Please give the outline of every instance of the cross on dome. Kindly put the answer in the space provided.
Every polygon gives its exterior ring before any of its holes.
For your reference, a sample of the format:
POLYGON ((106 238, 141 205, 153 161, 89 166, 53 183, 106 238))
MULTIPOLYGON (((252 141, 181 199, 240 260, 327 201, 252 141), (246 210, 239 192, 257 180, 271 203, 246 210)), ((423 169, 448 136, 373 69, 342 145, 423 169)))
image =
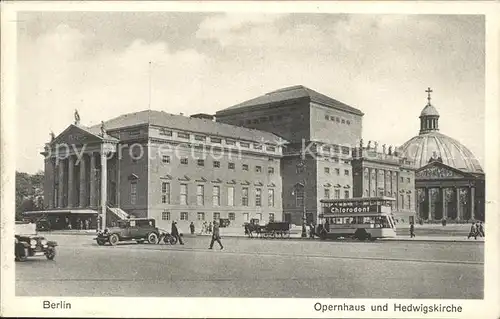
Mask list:
POLYGON ((431 103, 431 95, 430 95, 433 91, 429 86, 428 88, 425 92, 429 93, 428 94, 428 98, 427 96, 428 101, 428 105, 432 104, 431 103))

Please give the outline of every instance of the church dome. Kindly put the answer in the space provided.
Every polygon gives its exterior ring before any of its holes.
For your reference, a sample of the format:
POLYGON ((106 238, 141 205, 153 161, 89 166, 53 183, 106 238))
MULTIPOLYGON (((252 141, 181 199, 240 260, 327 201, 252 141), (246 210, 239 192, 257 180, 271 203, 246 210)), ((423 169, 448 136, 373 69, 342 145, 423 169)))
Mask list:
POLYGON ((417 169, 426 165, 432 161, 437 161, 460 170, 473 173, 484 173, 478 161, 470 150, 456 140, 437 131, 419 135, 412 138, 401 146, 401 154, 414 162, 417 169))
POLYGON ((400 153, 409 160, 414 162, 417 169, 424 166, 433 161, 437 161, 460 170, 473 173, 484 173, 478 161, 470 150, 456 140, 439 132, 439 114, 436 109, 431 103, 431 95, 432 91, 429 87, 427 91, 428 95, 428 102, 422 111, 420 117, 420 134, 412 138, 401 146, 400 153))
POLYGON ((439 116, 439 114, 437 110, 433 105, 429 104, 421 111, 420 117, 429 116, 439 116))

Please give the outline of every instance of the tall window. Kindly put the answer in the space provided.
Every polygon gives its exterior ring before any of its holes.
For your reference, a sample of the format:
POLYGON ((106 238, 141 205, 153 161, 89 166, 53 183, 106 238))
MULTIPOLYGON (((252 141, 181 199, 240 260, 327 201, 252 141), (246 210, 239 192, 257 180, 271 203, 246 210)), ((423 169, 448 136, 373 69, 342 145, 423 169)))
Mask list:
POLYGON ((162 158, 162 163, 167 164, 171 163, 170 162, 170 156, 166 155, 163 155, 162 158))
POLYGON ((228 214, 228 218, 230 221, 234 221, 235 219, 235 213, 231 212, 229 213, 228 214))
POLYGON ((407 208, 410 209, 411 209, 411 195, 407 195, 407 208))
POLYGON ((204 186, 202 185, 197 185, 197 205, 201 205, 200 206, 204 205, 204 186))
POLYGON ((304 205, 304 186, 300 185, 299 184, 296 190, 295 197, 296 203, 296 207, 303 207, 304 205))
POLYGON ((187 221, 188 219, 188 213, 186 212, 181 212, 180 215, 180 220, 184 220, 187 221))
POLYGON ((214 161, 213 163, 213 167, 216 168, 220 168, 220 161, 214 161))
POLYGON ((170 183, 166 182, 162 182, 162 203, 166 204, 170 204, 170 183))
POLYGON ((259 220, 257 221, 261 221, 262 219, 262 213, 257 213, 255 217, 257 217, 255 218, 259 220))
POLYGON ((243 187, 242 190, 242 206, 249 206, 248 199, 248 189, 247 187, 243 187))
POLYGON ((344 198, 347 198, 345 199, 349 198, 349 191, 347 190, 345 191, 344 192, 344 198))
POLYGON ((260 207, 261 205, 262 207, 262 193, 260 188, 256 188, 255 192, 256 200, 255 205, 260 207))
POLYGON ((187 205, 188 203, 188 189, 187 184, 181 184, 180 187, 180 204, 183 205, 187 205))
POLYGON ((335 170, 337 176, 340 175, 340 170, 341 169, 337 168, 335 170))
POLYGON ((180 163, 184 165, 187 165, 188 163, 188 158, 180 158, 180 163))
POLYGON ((268 189, 268 207, 274 207, 274 189, 268 189))
POLYGON ((330 190, 329 188, 325 188, 324 191, 324 195, 325 199, 330 199, 330 190))
POLYGON ((131 182, 130 187, 131 185, 130 192, 130 196, 131 204, 134 205, 136 204, 137 198, 137 182, 133 181, 135 182, 131 182))
POLYGON ((213 206, 220 206, 220 186, 213 186, 213 192, 212 196, 213 200, 213 206))
POLYGON ((344 172, 345 176, 349 176, 349 170, 345 169, 347 170, 344 170, 344 172))
POLYGON ((228 163, 228 169, 233 169, 234 171, 235 167, 235 163, 228 163))
POLYGON ((243 219, 244 221, 248 221, 249 219, 249 214, 247 213, 243 213, 243 219))
POLYGON ((198 159, 197 161, 197 165, 200 166, 204 166, 205 164, 205 163, 204 159, 198 159))
POLYGON ((228 187, 228 206, 234 206, 234 199, 235 191, 234 187, 230 186, 232 187, 228 187))
POLYGON ((400 198, 401 201, 400 206, 402 208, 404 208, 404 195, 401 195, 400 198))
POLYGON ((200 222, 201 221, 205 220, 205 213, 203 212, 198 212, 197 214, 197 218, 200 222))
POLYGON ((256 174, 257 173, 261 173, 262 169, 261 166, 256 166, 255 169, 256 174))
POLYGON ((324 170, 325 174, 329 174, 330 172, 330 168, 329 167, 325 167, 324 170))
POLYGON ((336 189, 335 191, 334 189, 334 198, 336 199, 340 199, 340 190, 336 189))
POLYGON ((219 220, 220 218, 220 213, 218 212, 214 212, 213 215, 213 220, 219 220))
POLYGON ((268 167, 268 174, 274 174, 274 167, 268 167))

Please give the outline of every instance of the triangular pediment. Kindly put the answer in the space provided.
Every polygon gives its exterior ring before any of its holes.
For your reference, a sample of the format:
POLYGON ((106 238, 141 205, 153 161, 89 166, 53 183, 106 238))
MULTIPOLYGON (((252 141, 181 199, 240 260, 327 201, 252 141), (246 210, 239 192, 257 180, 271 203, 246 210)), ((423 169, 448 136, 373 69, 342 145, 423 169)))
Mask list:
POLYGON ((72 124, 67 128, 54 139, 50 144, 59 144, 76 145, 80 145, 94 143, 98 143, 102 142, 102 137, 92 133, 85 129, 76 125, 72 124))
POLYGON ((422 167, 415 172, 415 177, 417 180, 426 179, 461 179, 465 178, 470 177, 470 175, 457 169, 444 164, 437 161, 434 161, 422 167))

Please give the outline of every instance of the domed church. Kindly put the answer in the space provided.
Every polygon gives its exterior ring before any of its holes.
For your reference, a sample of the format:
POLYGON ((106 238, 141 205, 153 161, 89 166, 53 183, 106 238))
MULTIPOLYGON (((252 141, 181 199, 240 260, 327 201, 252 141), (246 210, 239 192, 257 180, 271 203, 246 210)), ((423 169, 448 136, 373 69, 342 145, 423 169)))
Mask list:
POLYGON ((415 163, 416 212, 420 220, 428 222, 446 220, 452 222, 464 222, 472 220, 484 220, 485 182, 485 175, 478 161, 470 150, 453 138, 439 132, 439 114, 436 108, 431 103, 431 96, 432 90, 428 87, 428 102, 420 114, 420 132, 401 146, 400 150, 407 158, 415 163))

